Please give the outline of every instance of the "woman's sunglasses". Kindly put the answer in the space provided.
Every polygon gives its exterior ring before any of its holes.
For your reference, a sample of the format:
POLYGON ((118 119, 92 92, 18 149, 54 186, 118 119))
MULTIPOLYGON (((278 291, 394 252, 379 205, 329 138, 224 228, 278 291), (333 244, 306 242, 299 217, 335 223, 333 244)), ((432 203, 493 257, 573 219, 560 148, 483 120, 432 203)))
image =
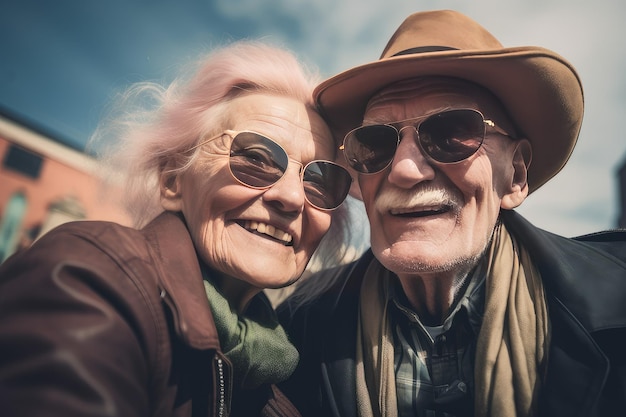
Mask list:
MULTIPOLYGON (((194 147, 194 148, 225 135, 231 136, 229 163, 229 169, 233 177, 244 186, 255 189, 267 189, 277 183, 284 175, 288 166, 289 160, 287 153, 278 143, 260 134, 249 131, 237 131, 228 130, 219 135, 204 141, 194 147)), ((333 210, 340 206, 348 194, 352 180, 351 176, 346 169, 335 163, 323 160, 315 160, 306 164, 301 170, 301 179, 303 184, 305 197, 309 204, 316 208, 323 210, 333 210)))
POLYGON ((341 148, 350 166, 360 173, 369 174, 377 173, 385 169, 392 161, 401 139, 400 132, 406 128, 416 129, 420 148, 428 157, 437 162, 446 164, 459 162, 468 158, 478 151, 484 141, 487 125, 499 133, 511 137, 508 133, 497 127, 493 121, 485 119, 479 111, 471 109, 456 109, 441 112, 429 116, 424 119, 416 126, 406 126, 399 129, 391 124, 368 125, 359 127, 349 132, 345 137, 341 148))

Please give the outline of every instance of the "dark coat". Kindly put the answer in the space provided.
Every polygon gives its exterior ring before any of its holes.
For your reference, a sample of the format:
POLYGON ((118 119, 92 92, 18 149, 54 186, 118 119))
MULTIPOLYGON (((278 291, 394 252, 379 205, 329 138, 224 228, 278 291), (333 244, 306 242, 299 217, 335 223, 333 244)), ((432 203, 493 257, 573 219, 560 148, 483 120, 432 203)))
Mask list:
MULTIPOLYGON (((10 258, 0 266, 0 407, 3 416, 226 416, 231 403, 232 366, 221 351, 216 329, 206 296, 199 264, 190 236, 182 220, 174 214, 163 213, 141 231, 106 222, 77 222, 63 225, 45 235, 29 249, 10 258)), ((268 395, 276 394, 266 408, 268 414, 280 407, 291 409, 273 387, 266 387, 268 395)))
MULTIPOLYGON (((547 374, 540 400, 540 415, 547 417, 571 417, 614 416, 616 410, 626 410, 626 231, 603 232, 574 239, 564 238, 534 227, 519 215, 512 211, 501 214, 509 231, 523 243, 541 274, 544 283, 552 329, 547 374)), ((369 250, 357 262, 312 276, 309 280, 323 280, 332 275, 338 277, 334 286, 314 302, 298 308, 290 298, 279 307, 279 317, 300 351, 301 359, 298 368, 290 380, 280 386, 305 416, 317 416, 356 417, 355 378, 355 346, 359 288, 366 268, 374 257, 369 250)), ((299 290, 306 290, 306 285, 302 285, 299 290)))

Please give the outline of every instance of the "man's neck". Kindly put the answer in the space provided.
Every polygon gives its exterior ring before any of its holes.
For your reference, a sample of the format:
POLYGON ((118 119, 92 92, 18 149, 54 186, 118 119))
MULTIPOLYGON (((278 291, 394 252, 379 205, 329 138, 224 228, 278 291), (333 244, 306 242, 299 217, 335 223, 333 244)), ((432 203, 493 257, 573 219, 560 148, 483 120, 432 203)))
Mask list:
POLYGON ((456 274, 444 273, 432 273, 416 275, 406 274, 398 275, 400 283, 407 299, 414 310, 420 318, 423 324, 433 326, 442 324, 454 306, 459 297, 460 293, 464 290, 471 276, 467 270, 456 274))

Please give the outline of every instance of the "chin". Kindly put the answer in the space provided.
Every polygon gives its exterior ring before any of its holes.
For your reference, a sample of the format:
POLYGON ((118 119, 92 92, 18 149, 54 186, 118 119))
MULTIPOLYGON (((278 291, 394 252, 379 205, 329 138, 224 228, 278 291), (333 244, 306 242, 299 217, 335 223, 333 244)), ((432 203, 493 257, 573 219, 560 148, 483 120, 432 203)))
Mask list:
POLYGON ((279 289, 287 287, 297 282, 300 278, 300 276, 299 276, 280 282, 268 283, 265 287, 265 289, 279 289))
POLYGON ((255 268, 255 271, 263 271, 263 274, 257 273, 252 273, 246 281, 252 285, 262 289, 273 289, 282 288, 291 284, 297 281, 301 274, 291 269, 284 266, 278 266, 275 264, 270 267, 266 266, 262 268, 255 268))
POLYGON ((436 272, 441 270, 443 265, 449 264, 449 259, 441 259, 442 252, 438 250, 434 253, 416 253, 415 244, 386 248, 375 253, 382 265, 389 270, 397 274, 402 273, 419 273, 436 272))

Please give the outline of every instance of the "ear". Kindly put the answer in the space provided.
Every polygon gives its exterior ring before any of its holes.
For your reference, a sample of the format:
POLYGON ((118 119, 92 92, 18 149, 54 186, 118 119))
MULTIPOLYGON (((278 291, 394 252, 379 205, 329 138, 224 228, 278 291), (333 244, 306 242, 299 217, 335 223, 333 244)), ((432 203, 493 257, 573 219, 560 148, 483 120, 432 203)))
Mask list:
POLYGON ((503 196, 501 202, 501 208, 506 209, 513 209, 517 207, 525 200, 529 193, 528 182, 528 170, 530 166, 532 158, 532 149, 530 143, 527 139, 521 139, 517 141, 513 154, 512 163, 513 173, 509 190, 503 196))
POLYGON ((182 193, 181 174, 173 169, 173 163, 166 163, 163 167, 159 176, 160 194, 160 199, 161 205, 166 211, 177 212, 182 211, 183 207, 182 193))

